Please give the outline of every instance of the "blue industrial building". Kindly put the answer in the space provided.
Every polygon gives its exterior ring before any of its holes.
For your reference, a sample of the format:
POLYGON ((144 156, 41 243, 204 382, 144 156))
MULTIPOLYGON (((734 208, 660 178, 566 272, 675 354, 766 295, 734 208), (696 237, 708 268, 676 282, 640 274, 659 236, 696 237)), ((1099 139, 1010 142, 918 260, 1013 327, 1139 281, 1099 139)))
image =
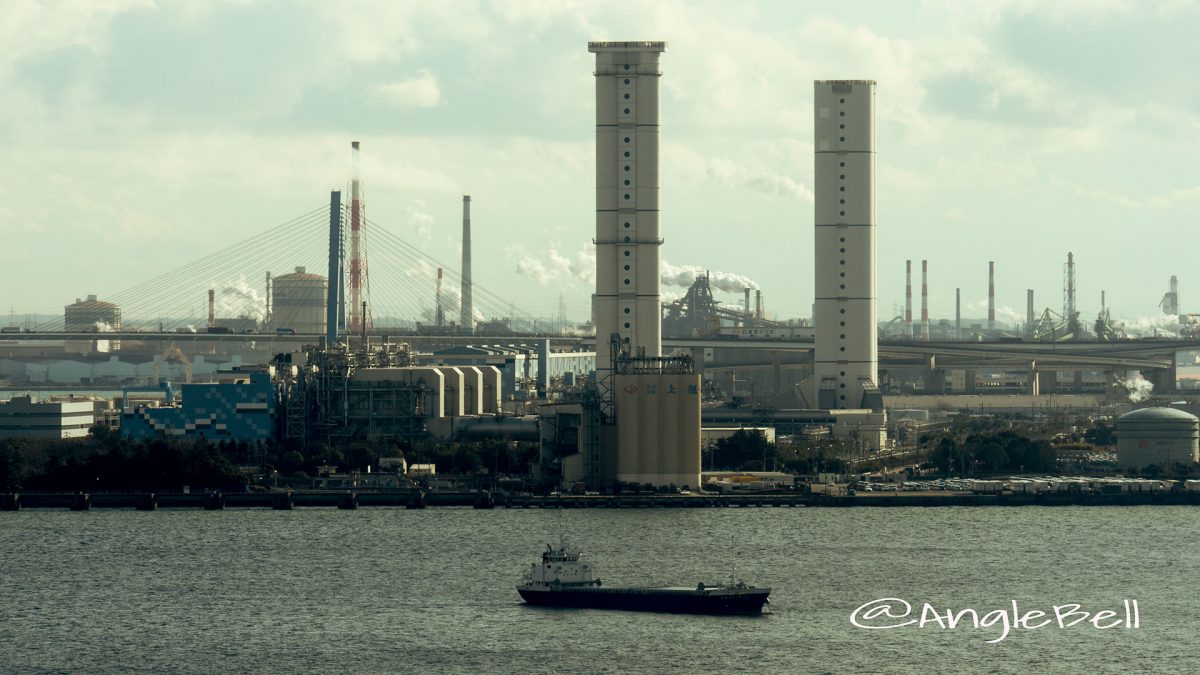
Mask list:
POLYGON ((153 438, 161 436, 186 439, 202 437, 210 441, 234 440, 239 441, 266 441, 276 437, 276 423, 277 391, 267 373, 249 373, 249 380, 227 383, 183 385, 181 400, 177 405, 160 407, 139 405, 125 408, 122 412, 120 434, 129 438, 153 438))

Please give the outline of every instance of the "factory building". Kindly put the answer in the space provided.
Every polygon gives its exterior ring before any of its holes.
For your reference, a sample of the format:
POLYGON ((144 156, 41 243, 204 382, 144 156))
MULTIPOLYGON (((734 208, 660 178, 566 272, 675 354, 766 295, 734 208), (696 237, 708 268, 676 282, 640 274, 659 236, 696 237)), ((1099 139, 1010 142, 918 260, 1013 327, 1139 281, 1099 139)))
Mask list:
MULTIPOLYGON (((105 333, 121 330, 121 308, 113 303, 98 300, 95 294, 79 299, 64 308, 64 331, 71 332, 105 333)), ((86 354, 94 351, 105 352, 121 348, 119 341, 98 340, 94 341, 66 341, 65 351, 86 354)))
POLYGON ((668 358, 619 360, 614 378, 615 412, 617 420, 617 480, 628 483, 698 487, 700 479, 701 398, 700 393, 701 377, 692 369, 690 357, 668 358))
POLYGON ((819 409, 882 409, 882 398, 878 389, 875 262, 875 82, 866 80, 815 81, 815 292, 814 321, 816 330, 814 362, 815 401, 819 409))
POLYGON ((551 386, 570 387, 583 382, 596 367, 595 352, 559 352, 550 350, 548 341, 542 341, 537 345, 524 348, 517 346, 465 345, 439 350, 424 360, 433 365, 491 367, 499 371, 501 386, 498 393, 502 400, 525 399, 538 390, 544 391, 551 386))
POLYGON ((301 334, 320 334, 325 332, 326 314, 327 279, 323 276, 306 272, 305 267, 296 267, 294 273, 273 277, 272 286, 271 329, 289 329, 301 334))
POLYGON ((1144 467, 1154 465, 1165 468, 1176 462, 1187 464, 1200 462, 1200 418, 1180 410, 1171 408, 1151 407, 1133 411, 1118 418, 1117 423, 1118 446, 1117 451, 1117 463, 1123 467, 1144 467))
POLYGON ((666 47, 665 42, 589 42, 588 50, 595 54, 596 130, 596 288, 595 307, 597 380, 604 387, 612 374, 614 356, 611 338, 616 333, 631 355, 655 357, 661 355, 661 329, 659 247, 662 242, 659 227, 659 57, 666 47))
POLYGON ((120 432, 123 437, 139 439, 166 437, 178 439, 204 438, 210 441, 266 441, 276 439, 276 426, 277 390, 268 373, 251 373, 230 382, 183 385, 179 405, 128 405, 122 410, 120 432))
POLYGON ((92 400, 62 400, 36 401, 30 396, 21 396, 0 403, 0 437, 41 438, 61 439, 86 437, 90 428, 97 420, 97 402, 92 400))

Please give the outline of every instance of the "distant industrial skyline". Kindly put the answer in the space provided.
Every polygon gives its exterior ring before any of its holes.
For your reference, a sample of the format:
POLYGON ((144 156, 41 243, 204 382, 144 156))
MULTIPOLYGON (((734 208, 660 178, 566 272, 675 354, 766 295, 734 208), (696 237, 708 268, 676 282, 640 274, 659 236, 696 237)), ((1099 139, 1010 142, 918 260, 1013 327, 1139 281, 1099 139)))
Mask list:
POLYGON ((0 310, 55 314, 79 296, 111 295, 318 207, 350 181, 349 141, 361 140, 364 199, 370 219, 442 261, 458 260, 463 194, 472 195, 475 284, 519 301, 530 314, 556 315, 561 291, 571 318, 585 319, 594 282, 594 86, 589 55, 578 47, 589 40, 654 38, 672 45, 660 101, 664 300, 683 292, 690 268, 743 276, 762 288, 768 317, 810 317, 813 299, 812 80, 837 78, 878 81, 878 318, 885 321, 904 307, 904 260, 928 260, 930 317, 953 319, 955 288, 962 288, 964 318, 986 317, 988 260, 996 261, 997 320, 1023 320, 1027 288, 1035 289, 1037 308, 1061 308, 1065 254, 1076 255, 1080 318, 1094 319, 1103 289, 1115 315, 1133 321, 1155 317, 1170 276, 1178 275, 1181 311, 1200 311, 1200 273, 1189 272, 1200 179, 1193 166, 1200 144, 1200 83, 1183 75, 1200 54, 1191 32, 1200 16, 1196 3, 1069 2, 1040 4, 1014 0, 964 7, 962 3, 848 3, 818 10, 786 3, 624 3, 612 7, 570 2, 283 4, 255 2, 154 7, 140 2, 51 5, 17 1, 0 10, 0 79, 7 101, 0 113, 0 310))

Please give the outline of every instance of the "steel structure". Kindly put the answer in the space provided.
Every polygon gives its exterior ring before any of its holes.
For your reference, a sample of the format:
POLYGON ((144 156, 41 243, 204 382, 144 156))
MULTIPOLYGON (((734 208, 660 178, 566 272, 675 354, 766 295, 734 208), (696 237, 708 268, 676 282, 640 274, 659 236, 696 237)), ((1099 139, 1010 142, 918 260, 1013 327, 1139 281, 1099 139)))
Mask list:
POLYGON ((309 347, 306 353, 306 364, 284 379, 283 385, 287 402, 285 418, 287 437, 307 445, 349 440, 354 438, 411 439, 424 432, 423 387, 409 382, 391 381, 357 381, 351 377, 356 371, 374 368, 400 368, 413 366, 413 358, 406 345, 386 343, 371 347, 357 346, 353 349, 344 344, 337 344, 327 348, 309 347))

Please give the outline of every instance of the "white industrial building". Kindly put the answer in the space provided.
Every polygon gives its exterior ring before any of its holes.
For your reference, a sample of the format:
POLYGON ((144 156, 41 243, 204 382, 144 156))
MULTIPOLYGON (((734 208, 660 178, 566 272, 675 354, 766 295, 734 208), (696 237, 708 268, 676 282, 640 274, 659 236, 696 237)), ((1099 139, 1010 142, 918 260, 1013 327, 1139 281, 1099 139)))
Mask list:
POLYGON ((96 402, 91 400, 65 401, 61 400, 35 401, 31 396, 21 396, 0 403, 0 437, 47 438, 75 438, 86 437, 90 428, 96 421, 96 402))

